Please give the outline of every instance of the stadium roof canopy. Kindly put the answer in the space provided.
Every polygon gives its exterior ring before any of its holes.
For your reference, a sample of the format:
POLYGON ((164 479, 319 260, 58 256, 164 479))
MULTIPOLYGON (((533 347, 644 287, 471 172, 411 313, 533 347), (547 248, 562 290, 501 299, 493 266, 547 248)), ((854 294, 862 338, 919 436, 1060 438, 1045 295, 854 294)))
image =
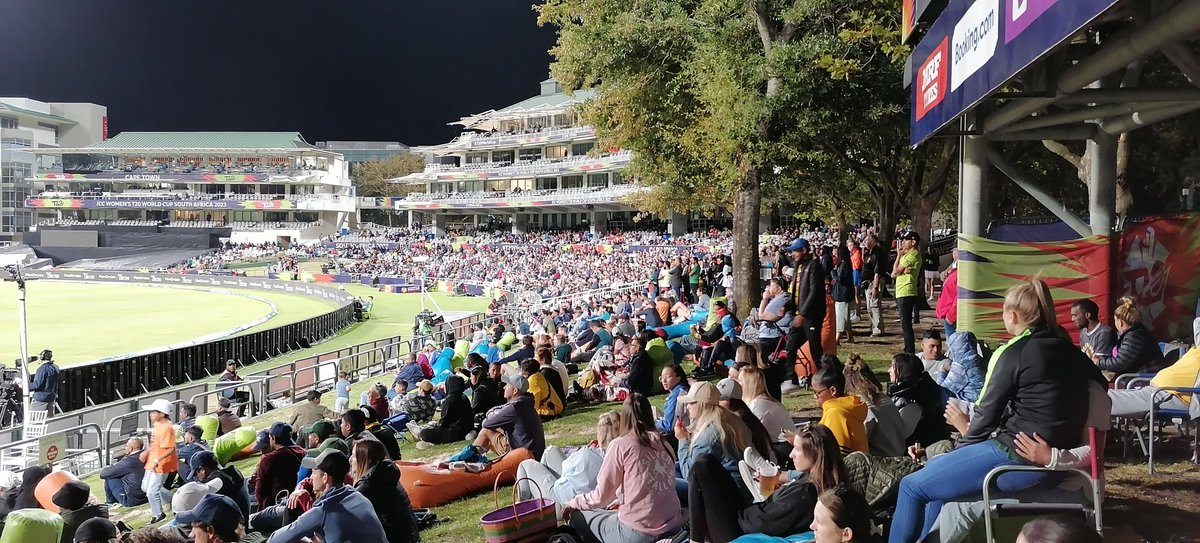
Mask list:
POLYGON ((73 125, 78 124, 76 121, 57 115, 36 111, 15 106, 0 101, 0 113, 7 113, 21 117, 34 119, 41 122, 52 123, 58 125, 73 125))
POLYGON ((498 110, 490 110, 462 118, 458 121, 447 123, 453 125, 461 125, 467 128, 488 131, 498 128, 498 123, 507 120, 514 120, 531 117, 563 114, 572 110, 574 106, 595 96, 595 90, 576 90, 570 94, 564 93, 559 93, 535 96, 498 110))
POLYGON ((337 153, 319 149, 309 143, 297 132, 123 132, 110 139, 81 148, 40 149, 37 154, 111 154, 115 155, 154 152, 182 154, 261 155, 312 155, 341 156, 337 153))

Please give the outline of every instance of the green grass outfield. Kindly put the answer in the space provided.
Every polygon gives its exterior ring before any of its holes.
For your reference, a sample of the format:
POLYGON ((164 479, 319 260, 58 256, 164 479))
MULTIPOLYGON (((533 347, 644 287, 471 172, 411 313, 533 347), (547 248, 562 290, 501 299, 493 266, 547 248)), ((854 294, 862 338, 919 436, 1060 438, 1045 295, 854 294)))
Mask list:
MULTIPOLYGON (((30 281, 27 287, 27 310, 28 344, 31 354, 50 348, 60 365, 65 367, 88 361, 170 345, 231 329, 266 316, 272 310, 268 300, 277 307, 280 314, 249 331, 275 327, 309 318, 328 311, 334 306, 326 301, 306 296, 253 290, 220 289, 247 294, 243 296, 181 287, 161 287, 109 284, 91 284, 51 281, 30 281)), ((18 312, 15 291, 0 297, 0 351, 0 362, 10 363, 19 356, 18 312)))

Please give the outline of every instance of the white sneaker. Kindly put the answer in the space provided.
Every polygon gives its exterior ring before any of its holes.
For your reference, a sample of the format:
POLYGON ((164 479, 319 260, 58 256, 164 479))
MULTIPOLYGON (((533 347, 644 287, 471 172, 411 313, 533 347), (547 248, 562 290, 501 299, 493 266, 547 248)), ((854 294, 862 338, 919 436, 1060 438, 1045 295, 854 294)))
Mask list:
POLYGON ((748 447, 744 450, 743 459, 755 472, 763 471, 766 468, 776 467, 769 460, 763 457, 752 447, 748 447))
POLYGON ((413 422, 409 422, 406 426, 409 432, 413 435, 416 440, 420 441, 420 433, 422 429, 417 423, 413 422))
POLYGON ((790 381, 786 381, 781 384, 781 393, 785 395, 791 395, 799 393, 801 391, 801 387, 795 384, 790 381))
POLYGON ((431 443, 424 441, 418 441, 415 445, 415 447, 419 450, 425 450, 433 446, 431 443))

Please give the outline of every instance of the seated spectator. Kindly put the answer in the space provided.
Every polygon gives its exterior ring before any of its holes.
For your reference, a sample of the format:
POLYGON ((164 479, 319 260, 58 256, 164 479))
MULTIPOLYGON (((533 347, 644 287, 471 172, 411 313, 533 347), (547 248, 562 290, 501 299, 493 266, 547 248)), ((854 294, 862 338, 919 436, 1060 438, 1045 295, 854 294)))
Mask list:
POLYGON ((906 443, 910 445, 917 442, 928 444, 945 439, 950 435, 945 422, 942 389, 936 384, 919 359, 906 353, 901 353, 894 356, 889 371, 890 384, 889 394, 899 410, 905 426, 906 443))
POLYGON ((418 382, 416 392, 408 395, 405 410, 412 422, 422 423, 430 421, 433 417, 436 411, 437 406, 436 401, 433 396, 434 390, 432 382, 427 379, 418 382))
POLYGON ((417 356, 417 364, 421 367, 424 379, 431 379, 433 375, 432 363, 437 359, 436 344, 432 341, 428 341, 421 352, 417 356))
POLYGON ((116 525, 112 521, 107 518, 94 518, 85 521, 79 525, 75 533, 74 543, 117 543, 119 535, 116 525))
MULTIPOLYGON (((326 450, 333 449, 341 451, 345 454, 349 454, 351 450, 348 444, 343 440, 335 436, 327 437, 315 443, 314 444, 312 439, 316 434, 310 434, 310 438, 309 445, 306 449, 306 457, 315 457, 326 450)), ((311 475, 311 471, 307 468, 301 466, 298 472, 296 484, 300 484, 311 475)))
POLYGON ((109 511, 107 505, 99 504, 91 494, 91 491, 87 484, 77 480, 73 480, 64 484, 52 497, 52 502, 61 509, 59 513, 63 521, 63 529, 60 540, 61 543, 73 543, 76 531, 83 522, 95 518, 109 518, 109 511))
POLYGON ((211 493, 228 497, 235 503, 242 514, 242 521, 246 522, 250 512, 250 495, 244 478, 234 465, 230 465, 224 468, 220 468, 216 455, 210 451, 202 451, 195 454, 190 461, 194 468, 196 481, 205 484, 211 493))
POLYGON ((737 380, 741 386, 744 400, 754 414, 762 423, 771 439, 774 452, 776 457, 782 458, 787 456, 792 447, 789 441, 791 435, 795 433, 796 427, 789 412, 782 404, 768 393, 765 378, 764 372, 755 366, 749 366, 740 371, 737 380))
POLYGON ((524 336, 521 340, 521 347, 511 354, 503 357, 498 361, 502 364, 507 364, 513 362, 520 362, 527 359, 532 359, 534 356, 533 336, 524 336))
POLYGON ((570 357, 572 349, 566 334, 556 334, 555 339, 556 343, 554 356, 556 360, 565 364, 570 361, 570 357))
POLYGON ((952 356, 948 365, 943 365, 941 369, 931 374, 937 384, 943 388, 943 395, 973 405, 978 399, 983 386, 986 363, 979 354, 977 340, 972 332, 957 332, 948 338, 948 345, 952 356))
POLYGON ((194 470, 189 463, 190 459, 194 454, 203 450, 211 450, 208 444, 203 438, 203 430, 193 425, 184 432, 182 444, 178 446, 179 469, 179 479, 181 483, 185 483, 194 481, 194 470))
POLYGON ((571 357, 570 361, 576 364, 585 364, 590 361, 598 349, 606 346, 611 348, 613 339, 612 334, 606 329, 602 319, 593 319, 589 324, 592 334, 591 338, 588 343, 576 350, 571 357))
POLYGON ((501 455, 512 449, 521 448, 527 449, 535 459, 540 460, 545 448, 545 436, 541 421, 533 407, 533 400, 528 391, 529 387, 527 379, 522 375, 510 374, 502 378, 506 386, 503 392, 506 402, 483 421, 482 428, 472 446, 481 454, 491 450, 501 455))
POLYGON ((388 452, 390 458, 396 461, 401 460, 401 454, 398 441, 400 439, 399 434, 395 429, 382 423, 375 414, 373 409, 367 405, 359 408, 364 415, 364 434, 368 434, 372 436, 383 445, 388 452))
MULTIPOLYGON (((924 468, 903 478, 888 540, 894 543, 905 543, 923 538, 929 533, 944 503, 977 495, 985 474, 999 466, 1025 464, 1008 452, 1016 448, 1017 434, 1040 435, 1052 448, 1065 449, 1074 446, 1084 431, 1089 411, 1089 380, 1107 384, 1099 372, 1069 340, 1069 336, 1057 325, 1053 301, 1048 287, 1038 279, 1009 289, 1004 302, 1002 317, 1006 330, 1013 338, 997 351, 989 371, 988 381, 969 427, 954 451, 934 458, 924 468)), ((1045 473, 1023 472, 1010 474, 997 480, 999 492, 1012 492, 1030 488, 1047 478, 1045 473)))
POLYGON ((255 475, 255 498, 260 509, 274 505, 280 491, 286 492, 292 488, 297 478, 301 460, 305 455, 305 450, 295 445, 292 439, 292 429, 287 423, 275 423, 267 431, 267 449, 257 468, 255 475))
POLYGON ((567 397, 565 384, 570 381, 564 366, 561 373, 554 363, 552 350, 548 347, 543 346, 535 349, 535 355, 536 359, 539 364, 539 371, 549 385, 564 403, 564 411, 565 409, 565 401, 567 397))
POLYGON ((484 415, 493 408, 503 403, 502 395, 498 389, 499 383, 490 377, 486 368, 478 367, 472 369, 470 373, 470 382, 472 391, 471 402, 473 415, 477 418, 484 415))
POLYGON ((814 535, 814 543, 870 543, 874 541, 872 533, 872 511, 863 496, 846 483, 820 493, 810 528, 814 535))
POLYGON ((343 482, 351 469, 347 456, 337 450, 329 450, 314 458, 305 458, 301 464, 312 470, 312 484, 316 498, 311 508, 294 521, 271 534, 268 543, 298 543, 307 538, 331 542, 376 542, 387 541, 387 536, 373 506, 364 496, 343 482))
POLYGON ((140 457, 144 449, 144 444, 141 438, 133 437, 126 442, 124 451, 126 455, 118 461, 102 469, 99 474, 104 483, 106 502, 110 508, 121 507, 132 507, 147 503, 148 499, 141 486, 145 471, 145 467, 140 457))
POLYGON ((926 372, 932 375, 943 370, 943 367, 949 365, 950 361, 944 354, 941 335, 935 330, 927 330, 924 334, 921 344, 921 351, 915 355, 921 362, 926 372))
POLYGON ((180 406, 180 419, 176 424, 179 431, 185 431, 195 424, 197 408, 194 404, 186 403, 180 406))
POLYGON ((396 380, 393 384, 393 395, 388 401, 391 416, 384 420, 384 423, 395 428, 405 426, 411 419, 407 414, 406 409, 408 398, 409 382, 404 380, 396 380))
POLYGON ((682 503, 688 495, 687 482, 694 460, 704 455, 712 455, 731 476, 736 478, 737 485, 746 498, 750 496, 740 479, 738 463, 747 447, 751 445, 749 429, 735 414, 719 406, 720 394, 710 382, 700 382, 693 386, 687 395, 679 398, 679 403, 686 406, 690 428, 680 416, 676 418, 673 429, 678 443, 678 470, 681 476, 675 484, 682 503))
POLYGON ((202 498, 198 505, 193 509, 176 517, 176 521, 179 525, 190 527, 189 533, 192 541, 214 543, 235 543, 241 541, 245 536, 245 521, 238 516, 239 507, 234 501, 225 496, 210 494, 202 498))
POLYGON ((846 394, 858 397, 869 409, 864 425, 867 433, 869 452, 871 456, 883 458, 904 457, 906 450, 907 429, 899 410, 889 396, 883 392, 882 385, 862 358, 856 353, 851 355, 843 373, 845 377, 846 394))
POLYGON ((379 443, 368 441, 360 441, 355 445, 353 454, 349 456, 350 472, 355 481, 354 488, 372 505, 375 514, 382 526, 388 543, 415 543, 420 541, 419 531, 411 502, 405 489, 400 483, 400 473, 394 462, 389 460, 386 451, 379 443))
POLYGON ((641 338, 635 336, 630 338, 628 345, 630 356, 629 361, 625 366, 626 370, 625 385, 630 393, 636 392, 648 397, 652 395, 653 379, 653 362, 645 351, 641 338))
POLYGON ((382 421, 390 417, 391 415, 387 400, 387 391, 384 385, 377 383, 367 390, 368 400, 367 404, 371 407, 378 421, 382 421))
POLYGON ((219 423, 217 436, 223 435, 241 427, 241 422, 238 416, 230 410, 232 404, 230 400, 226 398, 220 398, 218 402, 218 408, 216 414, 219 423))
POLYGON ((700 378, 715 374, 715 366, 724 362, 734 357, 738 342, 737 328, 739 324, 736 318, 728 308, 724 300, 719 300, 714 303, 716 321, 706 330, 701 331, 697 324, 694 328, 694 332, 698 333, 701 341, 709 346, 700 354, 700 368, 693 373, 693 377, 700 378))
MULTIPOLYGON (((807 476, 792 478, 788 472, 776 473, 774 481, 755 483, 761 488, 771 489, 764 500, 755 503, 741 491, 737 482, 744 480, 740 473, 736 478, 727 472, 716 457, 707 454, 697 459, 689 479, 690 540, 728 543, 745 534, 762 534, 775 537, 783 537, 804 532, 812 522, 818 494, 849 480, 836 440, 827 428, 816 424, 794 435, 790 457, 797 470, 807 476)), ((758 470, 765 471, 773 466, 747 466, 747 472, 758 479, 758 470)))
POLYGON ((1151 332, 1143 325, 1141 312, 1131 297, 1126 296, 1120 299, 1114 313, 1113 323, 1118 333, 1117 345, 1112 353, 1093 353, 1092 359, 1102 371, 1108 372, 1110 379, 1125 373, 1155 373, 1166 365, 1161 351, 1151 332))
POLYGON ((49 467, 36 465, 25 469, 21 473, 22 481, 13 504, 12 510, 31 508, 41 508, 35 495, 35 490, 37 486, 51 471, 49 467))
POLYGON ((673 435, 673 430, 677 416, 677 406, 678 398, 688 392, 689 386, 682 368, 677 365, 671 365, 663 368, 659 381, 663 388, 668 394, 663 406, 663 418, 655 420, 655 428, 664 435, 673 435))
POLYGON ((452 375, 445 381, 446 397, 442 403, 441 415, 437 423, 432 426, 423 428, 411 422, 407 429, 414 432, 414 436, 419 440, 416 445, 419 450, 427 448, 432 444, 438 444, 451 443, 463 440, 474 427, 474 418, 470 402, 464 395, 465 385, 463 379, 457 375, 452 375))
POLYGON ((287 423, 293 428, 298 429, 310 425, 319 420, 335 418, 334 412, 321 404, 321 393, 315 390, 311 390, 305 394, 307 400, 296 407, 294 413, 287 423))
POLYGON ((555 419, 562 415, 564 408, 563 402, 555 390, 551 388, 545 377, 539 371, 540 367, 537 361, 532 359, 526 359, 521 364, 521 373, 528 381, 528 391, 532 398, 535 410, 539 416, 544 421, 555 419))
POLYGON ((418 383, 426 378, 421 367, 417 362, 417 356, 413 353, 409 353, 406 357, 404 364, 400 368, 394 381, 393 386, 401 381, 405 381, 411 386, 418 383))
POLYGON ((1080 348, 1089 358, 1095 353, 1111 354, 1117 342, 1117 332, 1111 327, 1099 321, 1100 310, 1094 301, 1087 299, 1076 301, 1071 307, 1070 314, 1073 322, 1079 330, 1080 348))
POLYGON ((821 370, 812 379, 812 392, 822 410, 822 417, 819 423, 831 431, 838 442, 843 454, 848 454, 856 451, 868 453, 869 443, 865 423, 869 409, 858 396, 846 395, 844 368, 834 357, 825 361, 821 370))
POLYGON ((0 472, 0 529, 4 520, 8 513, 14 509, 16 499, 19 489, 19 479, 15 473, 6 469, 0 472))
POLYGON ((159 527, 160 531, 181 537, 186 540, 191 529, 191 526, 183 526, 178 523, 178 516, 195 509, 206 495, 210 495, 208 487, 202 483, 196 482, 190 482, 180 487, 173 495, 171 501, 171 509, 175 516, 171 521, 164 525, 159 527))
MULTIPOLYGON (((1200 377, 1200 348, 1194 347, 1172 365, 1159 371, 1151 380, 1148 386, 1131 389, 1109 389, 1108 394, 1112 401, 1112 416, 1128 417, 1146 415, 1151 408, 1153 399, 1158 391, 1164 388, 1193 388, 1200 377)), ((1187 410, 1193 400, 1191 395, 1178 393, 1169 391, 1167 395, 1158 394, 1158 407, 1164 409, 1187 410)), ((1194 320, 1194 327, 1200 332, 1200 318, 1194 320)), ((1196 337, 1200 340, 1200 333, 1196 337)))
POLYGON ((1100 534, 1095 531, 1094 527, 1077 519, 1049 518, 1036 518, 1026 523, 1022 528, 1015 543, 1101 543, 1103 539, 1100 534))
POLYGON ((742 400, 742 389, 736 380, 732 378, 725 378, 718 382, 717 389, 720 395, 720 400, 719 404, 739 417, 749 430, 752 446, 759 455, 775 463, 776 458, 772 445, 772 437, 761 421, 742 400))
MULTIPOLYGON (((567 456, 563 450, 554 446, 547 447, 541 460, 525 460, 518 466, 517 479, 528 478, 535 482, 547 498, 555 501, 560 518, 564 504, 573 498, 591 491, 595 488, 603 461, 606 447, 618 434, 620 423, 618 413, 610 412, 600 416, 596 431, 596 440, 590 444, 580 448, 567 456)), ((520 499, 525 500, 537 498, 532 485, 522 480, 518 484, 520 499)))
POLYGON ((673 455, 656 430, 649 401, 642 394, 632 393, 622 406, 620 436, 608 444, 594 490, 575 497, 563 505, 562 518, 587 540, 603 543, 653 542, 674 535, 682 525, 680 501, 673 489, 673 476, 670 470, 660 468, 673 463, 673 455))

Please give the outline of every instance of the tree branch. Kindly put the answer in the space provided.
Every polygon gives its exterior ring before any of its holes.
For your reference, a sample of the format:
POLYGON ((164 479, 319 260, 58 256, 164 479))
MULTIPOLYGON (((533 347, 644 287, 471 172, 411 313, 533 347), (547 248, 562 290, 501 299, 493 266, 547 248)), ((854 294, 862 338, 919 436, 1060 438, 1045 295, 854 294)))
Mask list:
POLYGON ((1065 160, 1078 170, 1082 167, 1082 157, 1073 153, 1067 146, 1057 141, 1051 140, 1042 140, 1043 146, 1047 149, 1065 160))
POLYGON ((770 52, 775 42, 776 36, 771 19, 768 6, 764 0, 752 0, 749 5, 754 13, 756 26, 765 52, 770 52))

